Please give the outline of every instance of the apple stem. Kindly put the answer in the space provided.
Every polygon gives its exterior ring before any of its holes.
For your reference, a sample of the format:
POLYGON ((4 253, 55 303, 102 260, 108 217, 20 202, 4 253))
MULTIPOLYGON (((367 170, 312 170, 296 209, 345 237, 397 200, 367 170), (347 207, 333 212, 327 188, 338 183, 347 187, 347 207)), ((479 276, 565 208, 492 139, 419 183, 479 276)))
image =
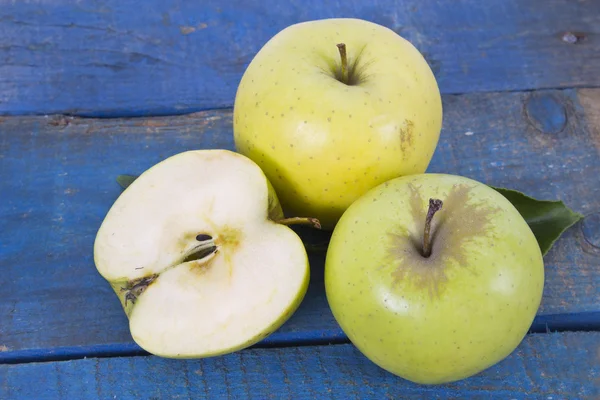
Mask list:
POLYGON ((346 44, 342 43, 337 44, 337 45, 341 59, 341 79, 343 83, 348 84, 349 81, 348 76, 347 58, 346 49, 346 44))
POLYGON ((317 229, 321 229, 321 225, 319 220, 315 218, 295 217, 290 218, 286 218, 275 221, 277 223, 288 226, 293 225, 310 225, 317 229))
POLYGON ((424 228, 423 243, 423 248, 422 255, 427 258, 431 255, 431 239, 430 234, 431 224, 434 214, 442 208, 443 204, 442 200, 436 199, 429 199, 429 206, 427 214, 424 228))

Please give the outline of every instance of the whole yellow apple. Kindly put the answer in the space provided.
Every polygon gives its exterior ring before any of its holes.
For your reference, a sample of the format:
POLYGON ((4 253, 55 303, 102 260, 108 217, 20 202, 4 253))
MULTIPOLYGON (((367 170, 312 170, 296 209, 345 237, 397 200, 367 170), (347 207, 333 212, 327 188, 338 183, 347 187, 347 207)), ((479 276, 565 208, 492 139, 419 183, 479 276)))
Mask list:
POLYGON ((394 177, 425 172, 438 142, 442 121, 441 97, 434 75, 420 52, 409 42, 388 28, 367 21, 355 19, 327 19, 300 23, 287 27, 269 40, 250 63, 239 84, 234 105, 234 135, 236 150, 256 162, 264 171, 280 198, 285 213, 291 216, 309 216, 319 219, 324 229, 332 229, 345 210, 366 191, 394 177))
POLYGON ((499 362, 516 349, 529 329, 542 299, 544 282, 544 261, 536 237, 517 209, 497 191, 481 183, 464 177, 444 174, 421 174, 393 179, 371 190, 351 205, 335 227, 327 252, 325 268, 325 284, 327 299, 336 320, 352 342, 370 360, 391 373, 420 384, 438 384, 460 380, 476 374, 499 362))

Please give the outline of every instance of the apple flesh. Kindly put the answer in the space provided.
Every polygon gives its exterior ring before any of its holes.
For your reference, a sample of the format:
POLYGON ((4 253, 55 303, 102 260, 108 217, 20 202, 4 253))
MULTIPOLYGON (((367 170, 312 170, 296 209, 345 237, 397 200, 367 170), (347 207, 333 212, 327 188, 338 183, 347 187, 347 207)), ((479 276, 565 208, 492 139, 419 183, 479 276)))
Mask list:
POLYGON ((541 300, 544 281, 544 266, 540 248, 529 226, 510 202, 490 187, 467 178, 442 174, 421 174, 415 176, 396 178, 373 189, 359 199, 345 213, 334 230, 326 257, 325 282, 327 298, 334 316, 349 338, 365 356, 384 369, 413 382, 428 384, 451 382, 471 376, 495 364, 510 354, 519 344, 530 327, 541 300), (430 199, 441 200, 441 209, 431 217, 429 255, 424 250, 425 225, 430 199))
POLYGON ((425 172, 438 142, 442 120, 442 104, 437 82, 425 59, 413 45, 388 28, 366 21, 355 19, 327 19, 300 23, 287 27, 267 42, 250 63, 239 84, 234 105, 234 137, 236 150, 254 160, 264 171, 276 190, 286 213, 316 217, 325 229, 331 230, 347 207, 368 190, 394 177, 425 172), (342 57, 338 45, 343 43, 346 56, 346 74, 342 70, 342 57))
POLYGON ((198 358, 228 353, 254 344, 281 326, 298 307, 306 292, 309 278, 308 258, 300 238, 287 226, 277 223, 283 215, 275 193, 259 167, 244 156, 225 150, 202 150, 184 152, 168 158, 146 171, 125 190, 112 206, 101 225, 95 241, 94 258, 98 271, 112 285, 128 316, 133 339, 144 349, 156 355, 175 358, 198 358))

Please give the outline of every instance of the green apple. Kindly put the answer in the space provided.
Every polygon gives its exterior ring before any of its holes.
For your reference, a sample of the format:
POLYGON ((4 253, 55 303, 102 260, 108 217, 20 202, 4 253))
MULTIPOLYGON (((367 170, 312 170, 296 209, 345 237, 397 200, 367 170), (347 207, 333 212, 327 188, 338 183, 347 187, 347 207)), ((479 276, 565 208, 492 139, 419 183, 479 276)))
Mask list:
POLYGON ((112 285, 126 312, 132 337, 139 346, 153 354, 173 358, 199 358, 223 354, 247 347, 264 338, 283 324, 298 307, 306 292, 309 279, 308 258, 301 239, 286 224, 276 195, 260 168, 246 157, 226 150, 201 150, 184 152, 170 157, 147 170, 126 189, 111 207, 100 227, 94 245, 94 260, 99 273, 112 285))
POLYGON ((434 75, 420 52, 409 42, 388 28, 359 19, 326 19, 295 24, 284 29, 267 42, 250 63, 239 84, 234 104, 234 136, 236 149, 256 162, 274 185, 286 215, 317 217, 325 229, 331 229, 348 206, 368 190, 392 178, 425 172, 438 142, 442 121, 442 107, 440 94, 434 75))
POLYGON ((512 204, 492 188, 467 178, 442 174, 421 174, 413 176, 396 178, 371 190, 354 203, 341 218, 333 233, 326 257, 325 282, 327 298, 334 316, 353 344, 369 359, 387 371, 417 383, 432 384, 456 381, 478 373, 505 358, 517 347, 530 327, 541 300, 544 282, 544 266, 541 251, 534 235, 526 222, 512 204))

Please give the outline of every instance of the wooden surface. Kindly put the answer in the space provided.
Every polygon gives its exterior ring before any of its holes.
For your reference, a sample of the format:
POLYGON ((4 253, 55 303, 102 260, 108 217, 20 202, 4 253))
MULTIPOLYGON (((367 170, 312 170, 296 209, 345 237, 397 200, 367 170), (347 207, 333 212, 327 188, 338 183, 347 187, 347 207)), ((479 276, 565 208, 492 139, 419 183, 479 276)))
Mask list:
POLYGON ((114 0, 74 2, 52 0, 37 0, 22 2, 1 0, 0 9, 0 114, 62 113, 82 115, 117 116, 171 114, 231 106, 240 77, 253 56, 269 38, 285 27, 296 22, 329 17, 359 17, 387 26, 407 38, 426 55, 444 93, 455 93, 591 86, 599 86, 600 40, 598 25, 600 2, 564 0, 468 0, 459 2, 430 0, 327 1, 311 0, 282 2, 277 0, 232 1, 208 0, 198 2, 147 0, 142 8, 137 2, 114 0), (582 35, 577 43, 572 44, 562 39, 566 31, 582 35))
MULTIPOLYGON (((600 84, 600 0, 419 1, 331 2, 304 1, 188 2, 176 0, 136 2, 35 0, 24 2, 0 1, 0 398, 157 398, 222 397, 293 398, 415 398, 600 399, 600 84), (276 32, 293 22, 337 16, 363 18, 388 26, 413 42, 426 55, 444 94, 444 128, 429 171, 464 175, 492 185, 513 188, 542 199, 559 199, 587 217, 566 232, 545 258, 546 278, 543 302, 526 340, 508 359, 484 373, 458 383, 437 387, 414 386, 375 367, 351 346, 326 305, 323 284, 323 252, 311 252, 311 288, 297 313, 279 330, 251 350, 203 361, 176 361, 147 356, 131 339, 125 316, 109 285, 96 273, 92 258, 92 242, 103 216, 121 191, 114 178, 123 173, 137 174, 170 155, 189 149, 233 148, 231 108, 239 78, 257 50, 276 32)), ((327 235, 304 235, 310 243, 323 243, 327 235)))
POLYGON ((452 398, 497 399, 551 399, 597 399, 600 395, 600 333, 562 333, 530 335, 514 353, 502 362, 474 378, 444 385, 430 387, 412 384, 382 370, 367 360, 352 345, 315 346, 252 350, 212 359, 184 361, 167 360, 154 357, 96 358, 59 362, 32 363, 13 366, 0 365, 0 390, 10 399, 121 399, 126 398, 149 399, 188 399, 201 398, 236 399, 444 399, 452 398), (30 385, 33 376, 37 384, 30 385))
MULTIPOLYGON (((126 318, 114 293, 95 270, 91 250, 97 229, 109 207, 121 191, 114 178, 121 173, 138 174, 165 157, 191 148, 232 148, 230 109, 179 117, 113 120, 30 117, 11 117, 0 122, 1 166, 3 173, 14 178, 1 180, 0 230, 12 233, 3 239, 0 260, 4 272, 0 277, 0 318, 3 322, 0 341, 9 351, 0 352, 0 361, 21 357, 44 358, 50 349, 58 349, 60 355, 80 346, 96 353, 126 354, 137 349, 130 336, 126 318), (29 253, 24 263, 23 254, 30 249, 39 249, 29 253)), ((499 93, 444 96, 445 124, 441 139, 429 171, 459 174, 496 186, 511 187, 543 199, 561 199, 576 211, 587 214, 600 210, 600 162, 596 137, 575 89, 526 93, 499 93), (556 133, 540 132, 535 125, 550 124, 562 112, 565 120, 562 131, 556 133), (530 113, 526 112, 531 102, 550 102, 556 107, 541 107, 530 113)), ((596 253, 585 252, 586 245, 597 240, 600 232, 579 233, 580 227, 576 226, 565 234, 546 257, 546 282, 543 301, 534 329, 541 331, 550 320, 549 330, 571 318, 570 326, 589 324, 600 326, 600 259, 596 253)), ((311 255, 312 278, 310 290, 299 310, 284 326, 262 344, 278 345, 302 342, 317 343, 345 339, 326 303, 323 285, 324 252, 311 255)), ((599 90, 585 92, 594 96, 599 90)))

